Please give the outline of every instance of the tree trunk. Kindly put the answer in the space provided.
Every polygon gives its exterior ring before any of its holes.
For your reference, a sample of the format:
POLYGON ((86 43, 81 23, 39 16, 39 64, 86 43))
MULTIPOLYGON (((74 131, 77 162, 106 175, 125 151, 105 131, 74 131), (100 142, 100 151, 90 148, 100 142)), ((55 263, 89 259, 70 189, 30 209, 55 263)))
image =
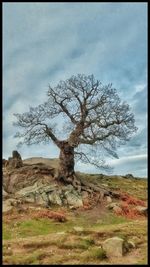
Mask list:
POLYGON ((59 165, 60 163, 59 169, 61 181, 62 179, 64 182, 72 184, 75 188, 79 190, 80 188, 80 182, 76 177, 74 169, 74 147, 69 145, 67 141, 62 141, 60 147, 60 154, 59 158, 60 162, 59 165))
POLYGON ((90 192, 94 199, 93 193, 96 192, 100 195, 99 196, 98 200, 96 200, 96 203, 104 198, 104 196, 113 196, 113 192, 104 187, 100 185, 93 184, 87 181, 80 181, 80 179, 78 179, 75 173, 74 168, 75 163, 74 162, 74 147, 69 145, 67 141, 60 141, 59 144, 60 151, 59 160, 60 160, 59 165, 59 173, 57 177, 60 181, 66 184, 71 184, 77 191, 81 192, 81 190, 85 191, 90 192))

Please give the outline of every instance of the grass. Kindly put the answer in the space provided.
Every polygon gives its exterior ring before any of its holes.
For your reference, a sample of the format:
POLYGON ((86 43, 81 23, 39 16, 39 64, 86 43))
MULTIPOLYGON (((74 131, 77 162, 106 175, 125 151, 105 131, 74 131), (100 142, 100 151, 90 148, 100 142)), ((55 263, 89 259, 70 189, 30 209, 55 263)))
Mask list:
POLYGON ((106 255, 105 251, 101 248, 93 247, 92 249, 91 247, 89 251, 85 251, 87 252, 81 256, 83 257, 81 257, 83 262, 87 261, 90 262, 92 260, 101 260, 106 259, 106 255))
MULTIPOLYGON (((57 222, 49 218, 41 218, 25 217, 24 219, 22 214, 18 214, 15 219, 5 220, 3 222, 3 250, 4 264, 26 265, 63 264, 108 264, 108 260, 106 257, 105 253, 101 247, 101 243, 108 238, 116 236, 133 241, 136 246, 136 254, 132 261, 133 263, 138 265, 147 263, 147 223, 146 218, 135 220, 114 214, 111 210, 107 210, 98 216, 94 217, 89 216, 90 212, 84 212, 74 213, 74 211, 66 211, 67 215, 67 221, 63 222, 57 222), (74 227, 79 227, 84 230, 76 231, 74 227)), ((128 193, 135 197, 142 199, 146 199, 147 181, 140 179, 121 179, 116 176, 112 178, 99 175, 87 175, 79 174, 82 179, 86 179, 90 182, 107 184, 108 187, 128 193)))
POLYGON ((8 240, 12 238, 12 230, 8 224, 4 224, 3 222, 3 229, 2 233, 3 237, 3 240, 8 240))
POLYGON ((36 252, 33 253, 29 255, 12 255, 11 257, 9 256, 5 257, 5 262, 6 264, 17 265, 21 264, 22 265, 28 265, 39 264, 39 260, 40 254, 39 254, 36 252))
POLYGON ((125 178, 121 178, 117 176, 104 176, 100 174, 88 174, 78 173, 78 175, 80 178, 80 179, 84 181, 85 180, 92 183, 99 184, 107 184, 110 189, 119 190, 121 189, 122 191, 130 194, 134 196, 135 197, 139 198, 142 200, 148 199, 147 198, 147 179, 134 178, 130 179, 125 178))
POLYGON ((68 221, 65 223, 54 222, 49 219, 45 218, 44 219, 40 218, 42 219, 29 219, 22 222, 22 221, 14 225, 13 222, 8 223, 10 224, 3 223, 4 227, 3 228, 3 240, 14 239, 12 238, 21 237, 28 237, 33 236, 46 235, 51 233, 55 233, 59 232, 72 230, 75 225, 74 222, 70 221, 68 221))

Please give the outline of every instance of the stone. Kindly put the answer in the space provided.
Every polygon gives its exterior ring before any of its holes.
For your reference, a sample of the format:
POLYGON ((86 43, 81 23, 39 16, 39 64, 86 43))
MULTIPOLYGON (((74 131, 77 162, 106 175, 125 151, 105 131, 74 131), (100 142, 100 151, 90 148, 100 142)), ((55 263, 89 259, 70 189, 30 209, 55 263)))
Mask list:
POLYGON ((4 198, 8 197, 8 193, 4 190, 4 187, 2 193, 3 198, 4 198))
POLYGON ((18 191, 17 191, 16 195, 21 196, 28 196, 28 195, 33 193, 34 194, 35 193, 37 189, 36 184, 34 184, 34 185, 26 187, 18 191))
POLYGON ((32 193, 29 194, 24 196, 24 201, 30 203, 35 203, 35 195, 32 193))
POLYGON ((14 150, 13 152, 12 150, 12 157, 15 158, 22 160, 21 156, 18 151, 14 150))
POLYGON ((117 213, 121 213, 122 212, 122 208, 120 208, 120 207, 116 205, 116 206, 113 207, 113 211, 117 213))
POLYGON ((41 194, 35 194, 35 200, 36 204, 43 205, 45 205, 45 200, 43 199, 41 194))
POLYGON ((69 206, 73 206, 75 208, 84 206, 83 205, 82 197, 79 195, 78 195, 76 191, 70 192, 66 191, 65 194, 65 198, 67 199, 67 203, 69 206))
POLYGON ((2 166, 5 167, 8 165, 8 160, 4 159, 2 161, 2 166))
POLYGON ((82 191, 81 193, 83 204, 84 205, 88 205, 89 203, 89 193, 86 191, 82 191))
POLYGON ((82 232, 83 231, 83 227, 79 227, 77 226, 72 228, 77 232, 82 232))
POLYGON ((136 212, 137 210, 139 214, 147 216, 148 210, 148 208, 146 207, 140 206, 136 206, 135 208, 136 212))
POLYGON ((129 179, 133 179, 135 177, 131 174, 126 174, 126 175, 122 177, 129 179))
POLYGON ((18 205, 19 203, 20 205, 20 200, 15 199, 11 198, 8 199, 3 201, 3 212, 7 212, 12 210, 14 206, 17 207, 18 205))
POLYGON ((107 187, 108 187, 108 184, 104 184, 103 182, 102 186, 107 187))
POLYGON ((2 211, 5 212, 11 211, 13 208, 13 206, 11 205, 9 205, 11 204, 5 201, 3 201, 2 211))
POLYGON ((7 166, 11 168, 19 168, 23 166, 23 162, 21 156, 18 152, 18 150, 17 152, 16 150, 12 152, 12 157, 10 157, 8 158, 8 162, 7 166))
POLYGON ((44 191, 41 195, 43 200, 44 201, 47 206, 49 201, 49 200, 48 196, 44 191))
POLYGON ((120 205, 114 202, 112 203, 111 203, 106 206, 108 209, 112 209, 117 206, 118 208, 119 206, 120 205))
POLYGON ((82 191, 82 193, 81 194, 83 199, 87 199, 89 196, 88 192, 86 191, 82 191))
POLYGON ((55 204, 61 206, 63 205, 61 204, 63 204, 61 199, 60 196, 61 192, 59 191, 53 191, 53 192, 48 195, 48 196, 50 203, 55 204))
POLYGON ((106 255, 108 258, 115 257, 121 257, 125 254, 126 250, 126 243, 122 238, 116 237, 112 237, 114 238, 110 238, 106 240, 102 243, 102 247, 106 253, 106 255))
POLYGON ((106 196, 106 199, 107 203, 112 203, 112 198, 110 196, 106 196))
POLYGON ((63 189, 63 191, 71 192, 75 189, 74 188, 70 183, 69 185, 65 186, 61 189, 63 189))
POLYGON ((129 241, 126 243, 128 243, 128 247, 129 249, 136 248, 136 246, 134 242, 132 241, 127 240, 129 241))

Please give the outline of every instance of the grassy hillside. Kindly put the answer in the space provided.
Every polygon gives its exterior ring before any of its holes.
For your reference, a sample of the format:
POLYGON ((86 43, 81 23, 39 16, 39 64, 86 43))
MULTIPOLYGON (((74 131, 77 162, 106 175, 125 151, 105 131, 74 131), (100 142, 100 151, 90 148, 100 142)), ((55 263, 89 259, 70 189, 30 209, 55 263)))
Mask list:
MULTIPOLYGON (((26 202, 22 208, 18 209, 14 208, 11 212, 3 215, 3 264, 8 265, 17 264, 28 265, 61 264, 96 264, 100 265, 107 264, 147 264, 147 219, 144 215, 131 218, 127 216, 119 215, 108 209, 106 203, 101 203, 91 209, 80 208, 76 210, 72 210, 62 207, 55 207, 48 209, 33 204, 29 206, 26 202), (101 247, 101 243, 108 238, 115 236, 121 237, 134 242, 135 248, 125 256, 115 259, 108 259, 101 247), (56 216, 52 218, 48 216, 50 212, 55 212, 56 216), (64 216, 65 219, 62 223, 59 219, 60 216, 64 216)), ((147 202, 147 180, 134 178, 129 179, 116 176, 111 177, 95 174, 86 174, 77 172, 80 180, 85 179, 90 182, 97 184, 102 184, 109 188, 113 189, 117 192, 127 193, 139 200, 147 202)), ((58 161, 57 159, 32 158, 23 161, 27 164, 31 164, 41 162, 56 168, 58 161)))

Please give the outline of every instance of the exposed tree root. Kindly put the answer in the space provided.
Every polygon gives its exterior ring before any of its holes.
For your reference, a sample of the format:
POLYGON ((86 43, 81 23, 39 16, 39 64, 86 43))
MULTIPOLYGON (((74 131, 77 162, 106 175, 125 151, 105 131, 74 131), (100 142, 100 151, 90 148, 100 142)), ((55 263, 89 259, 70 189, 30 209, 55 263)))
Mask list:
POLYGON ((119 193, 114 192, 105 187, 101 185, 96 185, 90 182, 85 181, 81 181, 78 176, 74 173, 67 177, 60 175, 60 172, 59 175, 58 174, 57 179, 65 184, 70 184, 80 193, 83 191, 89 192, 88 193, 91 199, 95 199, 96 204, 104 199, 105 196, 110 196, 115 198, 119 198, 120 197, 119 193), (94 196, 96 195, 97 197, 94 196))

